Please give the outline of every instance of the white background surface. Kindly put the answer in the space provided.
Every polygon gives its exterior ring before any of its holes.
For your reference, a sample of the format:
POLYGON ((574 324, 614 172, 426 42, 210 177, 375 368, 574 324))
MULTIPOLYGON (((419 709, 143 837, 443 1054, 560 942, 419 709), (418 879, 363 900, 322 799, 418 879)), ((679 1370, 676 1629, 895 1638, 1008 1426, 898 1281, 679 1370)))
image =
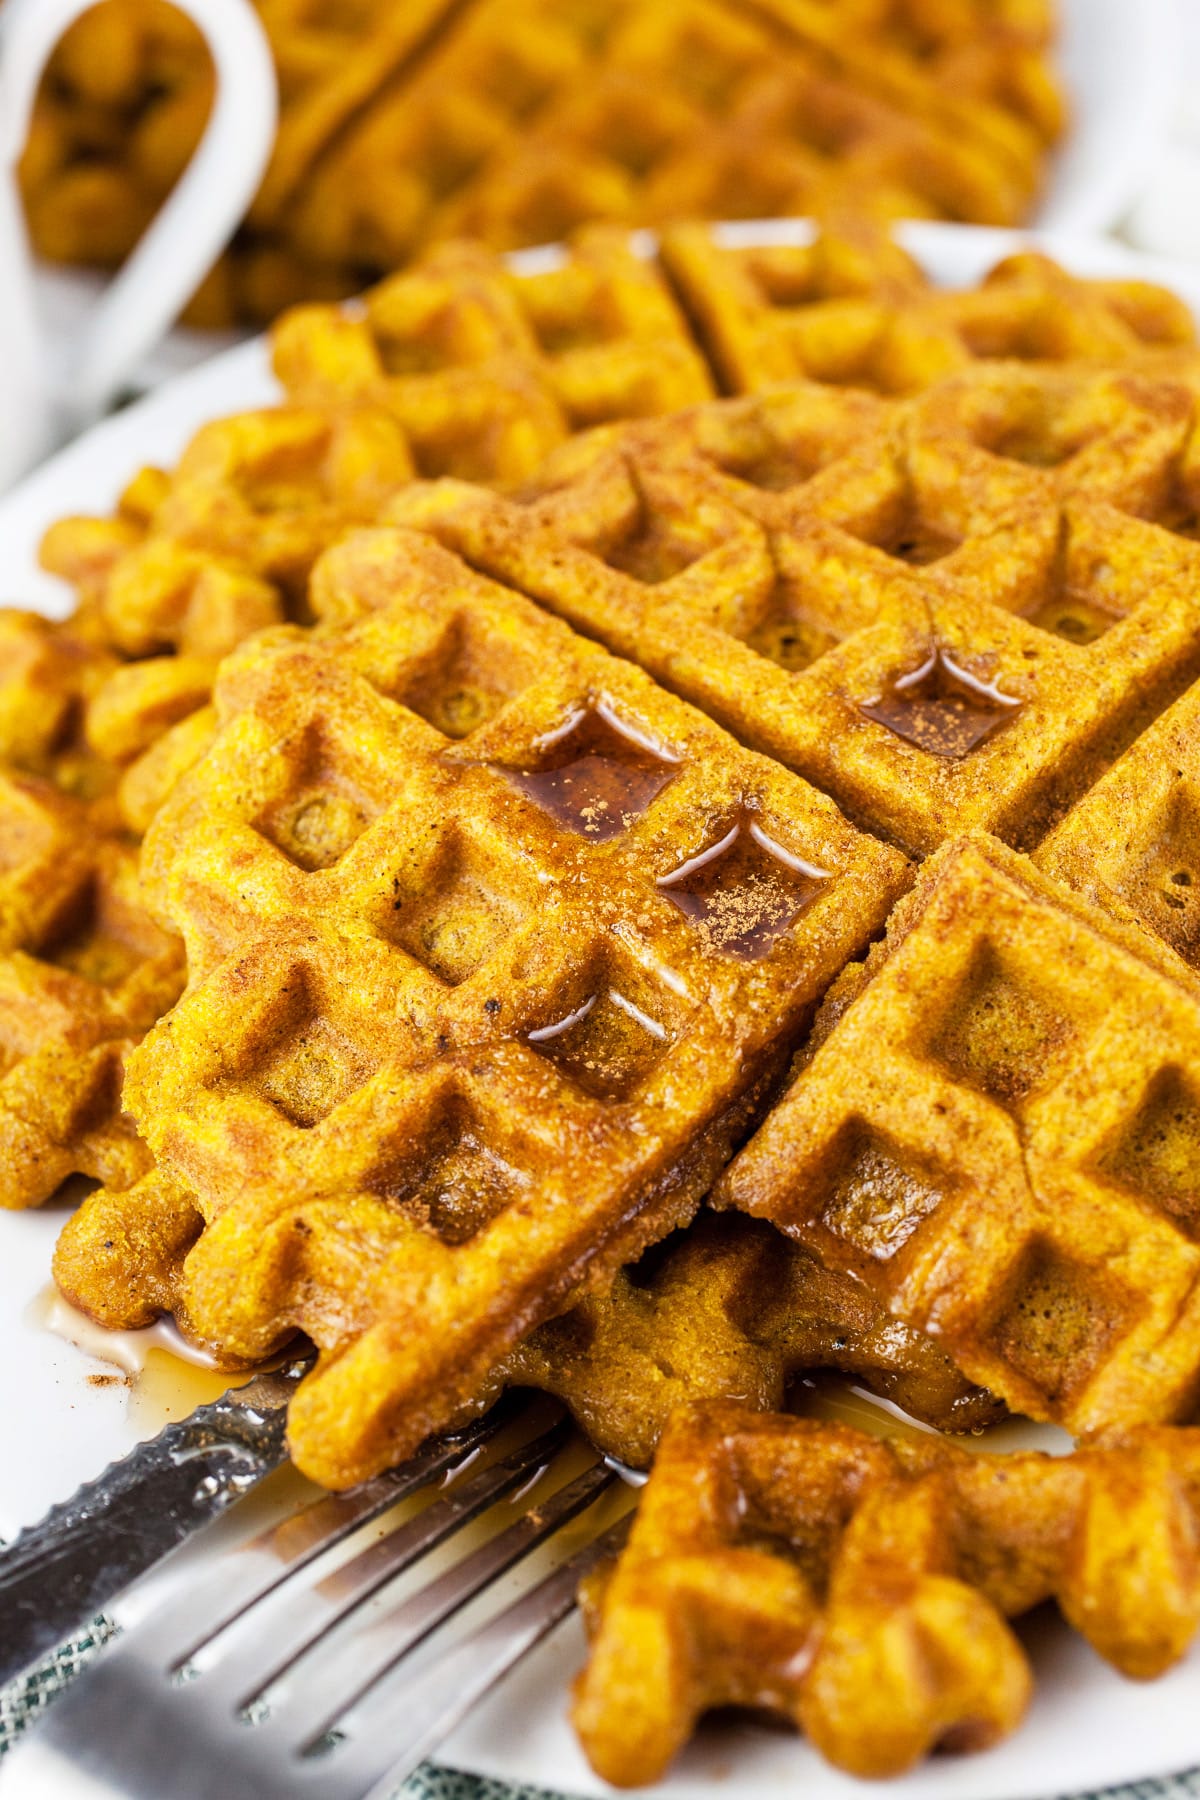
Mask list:
MULTIPOLYGON (((980 1757, 936 1760, 886 1790, 901 1800, 1025 1800, 1159 1774, 1200 1763, 1199 1651, 1167 1678, 1143 1688, 1120 1679, 1056 1622, 1038 1616, 1028 1635, 1037 1677, 1037 1698, 1026 1726, 1005 1745, 980 1757)), ((48 1280, 50 1251, 62 1215, 52 1210, 0 1217, 0 1439, 0 1533, 9 1533, 129 1447, 137 1435, 123 1387, 95 1388, 86 1379, 99 1366, 43 1330, 28 1312, 48 1280)), ((105 509, 140 461, 171 462, 199 422, 259 403, 274 394, 262 347, 251 343, 192 373, 99 428, 0 503, 0 542, 6 599, 52 612, 65 610, 64 591, 36 568, 36 545, 47 523, 65 511, 105 509)), ((579 1629, 572 1621, 535 1654, 444 1748, 443 1759, 454 1766, 587 1795, 610 1793, 587 1769, 565 1719, 565 1678, 583 1660, 579 1629)), ((845 1800, 882 1791, 839 1775, 791 1734, 728 1726, 704 1730, 658 1793, 701 1800, 751 1792, 765 1800, 805 1794, 807 1800, 845 1800)), ((1002 254, 1037 237, 920 225, 905 238, 937 279, 950 286, 972 284, 1002 254)), ((1186 294, 1200 318, 1200 270, 1158 266, 1115 245, 1080 246, 1065 238, 1046 238, 1040 246, 1083 274, 1139 273, 1167 281, 1186 294)), ((795 233, 786 226, 729 228, 730 238, 795 233)))

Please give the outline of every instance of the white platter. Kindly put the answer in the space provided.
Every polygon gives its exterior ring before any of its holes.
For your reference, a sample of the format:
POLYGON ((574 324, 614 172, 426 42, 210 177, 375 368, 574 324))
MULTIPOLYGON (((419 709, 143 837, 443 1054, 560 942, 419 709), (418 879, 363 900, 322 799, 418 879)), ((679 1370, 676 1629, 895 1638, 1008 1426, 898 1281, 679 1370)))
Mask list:
MULTIPOLYGON (((1200 1711, 1195 1702, 1200 1650, 1163 1681, 1139 1688, 1115 1675, 1079 1640, 1040 1615, 1028 1638, 1037 1674, 1037 1697, 1026 1725, 1009 1743, 982 1756, 933 1762, 885 1791, 901 1800, 1032 1800, 1158 1776, 1200 1763, 1200 1711)), ((188 1386, 149 1405, 120 1385, 93 1385, 104 1366, 46 1330, 38 1310, 63 1209, 52 1206, 38 1213, 0 1215, 0 1533, 9 1536, 164 1421, 169 1410, 184 1410, 188 1386)), ((36 548, 44 527, 67 511, 104 511, 140 462, 171 462, 196 427, 209 418, 270 401, 275 392, 261 341, 245 344, 172 382, 87 435, 0 502, 0 599, 59 615, 68 608, 63 588, 37 569, 36 548)), ((488 1775, 589 1796, 612 1792, 590 1774, 565 1721, 565 1678, 583 1658, 578 1626, 569 1621, 444 1747, 446 1763, 488 1775)), ((882 1792, 829 1770, 801 1740, 745 1725, 705 1730, 658 1791, 668 1800, 710 1800, 753 1791, 757 1800, 851 1800, 882 1792)), ((1112 244, 1082 242, 1059 234, 1020 234, 925 225, 906 228, 903 239, 940 285, 972 285, 999 257, 1032 243, 1083 275, 1136 275, 1165 282, 1185 296, 1200 319, 1200 270, 1158 263, 1112 244)), ((722 227, 729 241, 794 240, 806 232, 796 221, 722 227)), ((552 250, 521 253, 527 267, 557 255, 552 250)))
MULTIPOLYGON (((1062 22, 1059 59, 1071 106, 1071 132, 1052 160, 1045 195, 1032 223, 1035 228, 1083 235, 1107 231, 1119 223, 1141 193, 1165 141, 1185 70, 1181 21, 1197 0, 1059 0, 1062 22)), ((74 271, 45 268, 40 276, 43 313, 52 332, 65 338, 84 320, 102 284, 96 276, 74 271)), ((231 337, 181 329, 174 331, 138 373, 135 385, 143 391, 213 355, 231 337)))

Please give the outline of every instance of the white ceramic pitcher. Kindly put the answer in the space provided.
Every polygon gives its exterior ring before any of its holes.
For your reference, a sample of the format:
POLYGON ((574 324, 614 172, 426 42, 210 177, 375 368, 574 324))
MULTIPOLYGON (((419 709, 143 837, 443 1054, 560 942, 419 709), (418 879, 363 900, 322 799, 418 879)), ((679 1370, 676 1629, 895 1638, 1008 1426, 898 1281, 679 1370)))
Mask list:
POLYGON ((7 0, 0 9, 0 491, 104 411, 144 357, 163 338, 231 236, 254 195, 271 152, 277 116, 277 89, 269 45, 250 0, 172 0, 206 35, 216 70, 216 95, 207 130, 189 166, 130 258, 95 304, 87 323, 70 344, 48 342, 39 322, 33 266, 16 175, 42 71, 62 33, 96 0, 7 0))

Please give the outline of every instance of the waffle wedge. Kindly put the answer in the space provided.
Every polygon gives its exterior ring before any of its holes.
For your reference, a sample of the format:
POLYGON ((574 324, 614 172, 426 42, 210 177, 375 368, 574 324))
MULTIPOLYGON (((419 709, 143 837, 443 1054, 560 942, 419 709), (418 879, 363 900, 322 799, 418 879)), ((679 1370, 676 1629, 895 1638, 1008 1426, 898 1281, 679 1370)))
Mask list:
POLYGON ((1200 986, 1181 960, 1133 926, 1100 911, 994 840, 979 837, 951 842, 925 867, 917 887, 890 921, 887 942, 835 988, 815 1050, 787 1096, 722 1178, 713 1197, 770 1220, 826 1263, 858 1273, 896 1316, 935 1335, 964 1371, 1022 1412, 1081 1432, 1189 1417, 1196 1404, 1200 1371, 1195 1215, 1200 1199, 1200 986))
POLYGON ((1159 940, 1171 947, 1195 971, 1200 969, 1200 688, 1197 684, 1156 721, 1077 804, 1037 852, 1038 865, 1111 911, 1132 916, 1159 940))
MULTIPOLYGON (((1053 19, 1040 4, 1003 18, 981 0, 946 15, 932 8, 863 9, 767 0, 662 0, 650 9, 625 0, 603 7, 550 0, 418 0, 399 9, 370 0, 317 8, 302 0, 258 0, 278 72, 282 112, 273 157, 243 228, 192 304, 193 323, 267 322, 291 303, 342 298, 413 260, 428 244, 469 233, 496 249, 551 242, 588 221, 641 227, 681 219, 795 215, 883 220, 921 215, 1014 224, 1035 202, 1048 152, 1064 128, 1064 107, 1051 62, 1053 19)), ((107 0, 67 35, 39 98, 21 174, 34 235, 44 256, 113 265, 130 250, 198 143, 211 98, 211 69, 196 32, 157 0, 107 0)))
POLYGON ((574 1723, 593 1768, 619 1786, 640 1786, 661 1776, 706 1709, 732 1704, 766 1710, 794 1722, 827 1760, 859 1778, 903 1773, 932 1750, 979 1751, 1017 1728, 1031 1696, 1032 1670, 1007 1621, 1050 1599, 1102 1657, 1128 1677, 1151 1680, 1180 1659, 1200 1624, 1200 1569, 1195 1548, 1200 1475, 1196 1430, 1148 1427, 1091 1441, 1064 1458, 1034 1453, 971 1455, 939 1439, 881 1441, 851 1429, 710 1405, 681 1412, 667 1429, 625 1550, 605 1582, 592 1580, 592 1649, 575 1691, 574 1723))
POLYGON ((434 533, 487 573, 525 591, 700 705, 740 737, 832 793, 846 811, 910 850, 925 853, 953 832, 981 827, 1031 846, 1164 705, 1200 672, 1199 565, 1192 542, 1174 528, 1193 400, 1179 383, 1082 367, 1043 370, 1003 362, 950 378, 903 406, 872 410, 865 397, 796 386, 666 424, 657 422, 568 447, 518 499, 447 482, 398 491, 386 517, 434 533))
POLYGON ((71 1174, 83 1174, 121 1188, 145 1172, 150 1157, 121 1110, 121 1084, 125 1059, 145 1031, 174 1002, 183 984, 182 946, 151 921, 143 908, 133 846, 98 827, 88 808, 45 781, 0 772, 0 1205, 15 1208, 40 1204, 71 1174))
POLYGON ((1195 344, 1195 325, 1187 305, 1161 287, 1136 280, 1103 280, 1076 278, 1039 252, 1023 252, 1000 261, 978 286, 961 291, 936 291, 904 253, 879 230, 838 218, 837 228, 817 235, 811 244, 737 246, 695 222, 673 226, 663 233, 661 259, 727 393, 755 393, 769 383, 810 379, 861 386, 892 394, 913 393, 984 360, 1020 359, 1048 365, 1079 362, 1115 367, 1195 344))
POLYGON ((879 924, 908 875, 902 858, 849 828, 831 804, 796 778, 755 757, 650 682, 423 540, 387 531, 349 539, 325 558, 317 585, 363 615, 339 634, 263 636, 227 664, 217 690, 224 730, 154 821, 143 859, 153 907, 186 938, 190 991, 130 1061, 124 1098, 166 1177, 196 1195, 208 1226, 186 1261, 184 1303, 193 1330, 231 1356, 258 1357, 301 1328, 326 1352, 293 1406, 291 1433, 299 1461, 335 1486, 383 1466, 470 1399, 522 1335, 687 1219, 765 1093, 828 980, 879 924))

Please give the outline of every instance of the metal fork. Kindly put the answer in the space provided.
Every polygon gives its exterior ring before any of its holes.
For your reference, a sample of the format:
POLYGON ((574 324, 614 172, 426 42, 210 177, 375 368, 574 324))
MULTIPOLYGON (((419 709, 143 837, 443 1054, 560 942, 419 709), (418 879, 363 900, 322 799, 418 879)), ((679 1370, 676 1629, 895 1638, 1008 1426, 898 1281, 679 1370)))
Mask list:
POLYGON ((360 1800, 388 1795, 503 1676, 571 1611, 581 1575, 621 1546, 631 1497, 612 1466, 597 1458, 572 1475, 560 1455, 573 1436, 568 1420, 539 1400, 513 1419, 501 1416, 473 1429, 467 1441, 435 1440, 408 1463, 346 1494, 296 1500, 294 1472, 283 1483, 291 1492, 242 1499, 157 1571, 130 1587, 111 1611, 125 1629, 6 1759, 0 1784, 4 1800, 37 1796, 119 1796, 127 1800, 360 1800), (417 1586, 404 1575, 447 1545, 462 1553, 417 1586), (525 1583, 518 1599, 492 1605, 500 1579, 517 1571, 525 1583), (532 1492, 535 1504, 511 1516, 532 1492))

